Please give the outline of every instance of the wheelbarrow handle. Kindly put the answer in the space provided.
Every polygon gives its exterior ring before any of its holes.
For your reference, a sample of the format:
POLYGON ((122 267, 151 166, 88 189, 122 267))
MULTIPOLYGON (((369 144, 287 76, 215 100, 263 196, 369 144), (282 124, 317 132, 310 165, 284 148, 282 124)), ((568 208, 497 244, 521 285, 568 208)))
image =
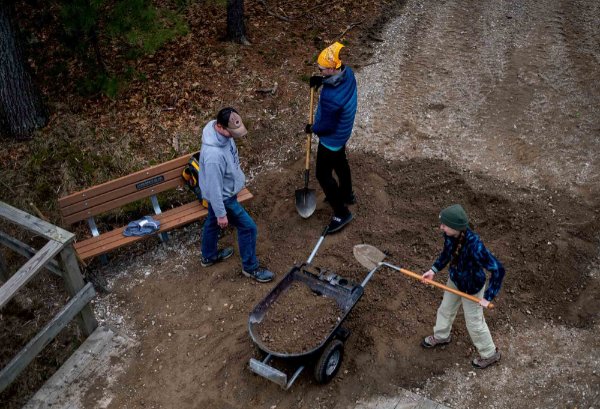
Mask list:
POLYGON ((363 281, 362 280, 361 287, 363 287, 363 289, 370 280, 373 275, 383 264, 384 263, 379 263, 378 265, 369 272, 363 281))
POLYGON ((323 231, 317 243, 313 249, 309 257, 306 262, 307 265, 310 265, 317 252, 323 241, 326 235, 328 234, 329 226, 326 226, 323 231))
MULTIPOLYGON (((472 295, 465 293, 442 284, 435 281, 426 279, 425 282, 434 286, 462 297, 474 302, 479 303, 481 299, 472 295)), ((404 269, 385 262, 381 262, 380 265, 384 265, 402 273, 413 278, 423 281, 422 276, 409 270, 404 269)), ((493 303, 489 303, 487 307, 489 309, 495 308, 493 303)))

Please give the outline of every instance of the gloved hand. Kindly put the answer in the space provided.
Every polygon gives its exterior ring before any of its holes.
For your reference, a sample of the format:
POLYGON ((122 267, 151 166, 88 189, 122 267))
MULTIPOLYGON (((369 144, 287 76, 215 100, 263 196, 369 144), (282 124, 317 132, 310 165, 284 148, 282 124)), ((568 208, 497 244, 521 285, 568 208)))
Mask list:
POLYGON ((305 129, 305 133, 307 134, 311 134, 313 133, 312 126, 311 124, 306 124, 305 129))
POLYGON ((310 77, 310 79, 309 83, 311 88, 313 87, 316 89, 317 89, 322 85, 324 77, 316 75, 314 75, 310 77))

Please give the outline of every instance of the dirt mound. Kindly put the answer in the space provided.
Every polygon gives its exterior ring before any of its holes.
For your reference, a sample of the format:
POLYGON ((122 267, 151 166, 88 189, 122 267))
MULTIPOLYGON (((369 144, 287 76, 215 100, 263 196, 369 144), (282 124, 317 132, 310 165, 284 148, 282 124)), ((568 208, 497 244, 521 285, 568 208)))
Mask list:
MULTIPOLYGON (((358 203, 353 209, 356 217, 351 229, 342 235, 329 237, 320 252, 321 260, 314 261, 341 267, 359 279, 362 272, 351 258, 352 244, 365 243, 375 245, 390 255, 389 259, 402 264, 405 268, 421 271, 429 268, 441 249, 442 243, 437 216, 440 209, 452 203, 462 203, 468 212, 475 231, 480 235, 490 250, 500 258, 508 272, 501 302, 508 303, 513 311, 533 312, 542 317, 560 316, 570 320, 571 325, 585 325, 586 317, 577 318, 570 313, 571 305, 585 287, 586 275, 583 268, 595 253, 595 239, 598 228, 597 210, 573 203, 571 197, 560 192, 531 191, 507 184, 500 186, 497 180, 449 168, 445 163, 420 160, 388 162, 361 154, 352 154, 351 161, 358 203), (543 297, 544 303, 530 302, 543 297)), ((289 260, 302 259, 302 248, 307 256, 310 252, 310 243, 316 242, 320 228, 331 214, 324 202, 310 220, 302 220, 296 216, 291 192, 300 179, 297 162, 294 170, 285 170, 261 180, 253 207, 259 217, 269 220, 269 234, 262 247, 279 243, 278 250, 289 260), (261 192, 263 184, 268 191, 261 192)), ((324 199, 317 186, 320 200, 324 199)))
MULTIPOLYGON (((169 404, 159 385, 172 384, 180 393, 178 402, 215 407, 261 407, 275 402, 282 407, 294 407, 299 396, 309 402, 319 401, 319 408, 353 403, 359 394, 386 393, 390 383, 407 388, 422 388, 430 377, 468 361, 475 353, 460 314, 453 329, 455 341, 442 352, 426 355, 419 346, 420 338, 431 331, 442 292, 387 269, 378 271, 344 324, 352 333, 346 344, 346 359, 336 381, 329 388, 312 388, 313 381, 307 373, 293 385, 296 393, 282 396, 279 388, 247 371, 248 359, 259 355, 247 332, 248 311, 265 296, 271 286, 257 284, 241 276, 237 256, 222 264, 203 270, 190 244, 199 241, 198 226, 178 236, 180 247, 140 257, 138 268, 129 266, 130 271, 144 270, 143 265, 152 264, 153 273, 131 287, 114 286, 113 302, 125 305, 142 343, 134 361, 121 382, 112 407, 169 404)), ((417 160, 392 162, 353 152, 350 158, 358 204, 352 207, 356 219, 341 233, 327 237, 312 263, 358 282, 368 273, 352 258, 353 245, 368 242, 389 254, 388 260, 419 273, 429 267, 443 246, 437 220, 439 209, 452 202, 461 202, 470 214, 474 227, 491 251, 504 263, 507 273, 502 291, 496 300, 497 309, 486 316, 493 335, 502 348, 505 331, 525 329, 531 319, 582 327, 593 325, 600 309, 597 289, 585 286, 590 282, 585 266, 596 256, 594 232, 598 230, 597 211, 571 201, 560 192, 528 191, 509 185, 502 185, 503 195, 495 194, 499 182, 481 175, 450 168, 443 163, 417 160)), ((299 218, 294 207, 294 190, 302 184, 302 160, 259 178, 251 187, 257 198, 247 207, 259 225, 259 256, 262 262, 278 273, 278 280, 295 264, 306 260, 331 214, 320 190, 316 213, 307 220, 299 218)), ((299 299, 297 308, 314 308, 313 297, 299 299)), ((234 235, 226 234, 222 245, 235 243, 234 235)), ((117 262, 112 269, 123 268, 117 262)), ((446 280, 444 272, 437 280, 446 280)))

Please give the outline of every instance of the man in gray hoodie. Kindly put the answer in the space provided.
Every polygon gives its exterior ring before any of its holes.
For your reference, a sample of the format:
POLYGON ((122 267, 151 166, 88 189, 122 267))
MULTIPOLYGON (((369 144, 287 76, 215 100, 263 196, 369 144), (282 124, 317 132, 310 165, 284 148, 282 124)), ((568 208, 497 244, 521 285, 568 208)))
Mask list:
POLYGON ((270 282, 274 277, 274 273, 265 268, 260 266, 256 254, 257 225, 237 200, 237 195, 245 185, 245 176, 240 167, 240 162, 235 140, 246 135, 247 131, 238 112, 233 108, 224 108, 218 112, 216 120, 211 120, 203 129, 200 158, 199 183, 202 193, 202 197, 208 201, 208 214, 202 231, 202 247, 201 266, 206 267, 230 257, 234 249, 230 247, 218 250, 219 229, 224 229, 230 224, 237 227, 238 243, 242 265, 242 273, 260 282, 270 282))

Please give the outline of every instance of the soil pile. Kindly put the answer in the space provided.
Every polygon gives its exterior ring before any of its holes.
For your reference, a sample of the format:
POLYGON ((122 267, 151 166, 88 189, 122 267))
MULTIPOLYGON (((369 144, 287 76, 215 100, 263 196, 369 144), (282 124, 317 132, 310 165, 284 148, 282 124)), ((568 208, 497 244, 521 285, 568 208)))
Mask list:
MULTIPOLYGON (((114 389, 115 396, 111 408, 142 406, 167 407, 175 395, 165 396, 160 385, 171 384, 182 407, 247 408, 271 407, 310 408, 349 407, 361 397, 392 392, 394 387, 423 388, 430 378, 455 368, 466 373, 472 371, 470 360, 476 355, 460 313, 453 328, 453 343, 438 351, 424 351, 419 345, 422 337, 431 333, 442 291, 383 268, 374 275, 344 324, 352 332, 345 345, 345 360, 340 372, 328 388, 316 388, 309 371, 295 382, 292 394, 283 394, 278 386, 248 372, 248 359, 261 357, 247 332, 248 316, 254 305, 262 300, 273 284, 261 285, 241 276, 238 255, 207 269, 201 268, 195 248, 200 240, 200 226, 194 225, 175 236, 167 248, 148 242, 132 265, 129 256, 115 259, 101 273, 110 276, 121 270, 121 279, 114 284, 111 305, 122 305, 142 342, 133 362, 114 389)), ((355 261, 351 251, 356 243, 372 244, 388 254, 387 261, 417 272, 428 269, 443 247, 438 221, 439 210, 450 203, 461 202, 467 210, 475 229, 489 249, 504 263, 507 273, 494 310, 485 315, 498 347, 505 352, 499 371, 520 367, 519 354, 511 351, 514 335, 532 327, 532 322, 571 328, 593 328, 598 315, 600 289, 586 267, 597 255, 598 210, 574 201, 565 192, 525 189, 506 183, 498 194, 498 180, 440 162, 423 160, 387 161, 372 155, 350 152, 357 203, 351 209, 356 217, 342 233, 327 236, 312 263, 316 267, 325 268, 358 283, 369 273, 355 261)), ((259 226, 258 254, 260 262, 276 272, 278 281, 292 265, 305 261, 332 212, 318 188, 317 209, 310 219, 299 218, 294 205, 294 189, 302 180, 302 158, 255 180, 249 187, 256 197, 247 207, 259 226)), ((298 311, 317 310, 318 296, 295 297, 298 311)), ((234 245, 236 235, 226 232, 220 245, 234 245)), ((588 372, 591 362, 583 362, 577 367, 588 372)), ((435 278, 444 283, 448 276, 444 271, 435 278)), ((488 392, 481 388, 481 399, 488 392)))
POLYGON ((306 285, 296 280, 293 284, 270 305, 265 316, 261 322, 256 325, 260 339, 269 350, 281 353, 297 354, 310 351, 319 346, 333 330, 341 318, 342 313, 334 299, 315 293, 306 285))

